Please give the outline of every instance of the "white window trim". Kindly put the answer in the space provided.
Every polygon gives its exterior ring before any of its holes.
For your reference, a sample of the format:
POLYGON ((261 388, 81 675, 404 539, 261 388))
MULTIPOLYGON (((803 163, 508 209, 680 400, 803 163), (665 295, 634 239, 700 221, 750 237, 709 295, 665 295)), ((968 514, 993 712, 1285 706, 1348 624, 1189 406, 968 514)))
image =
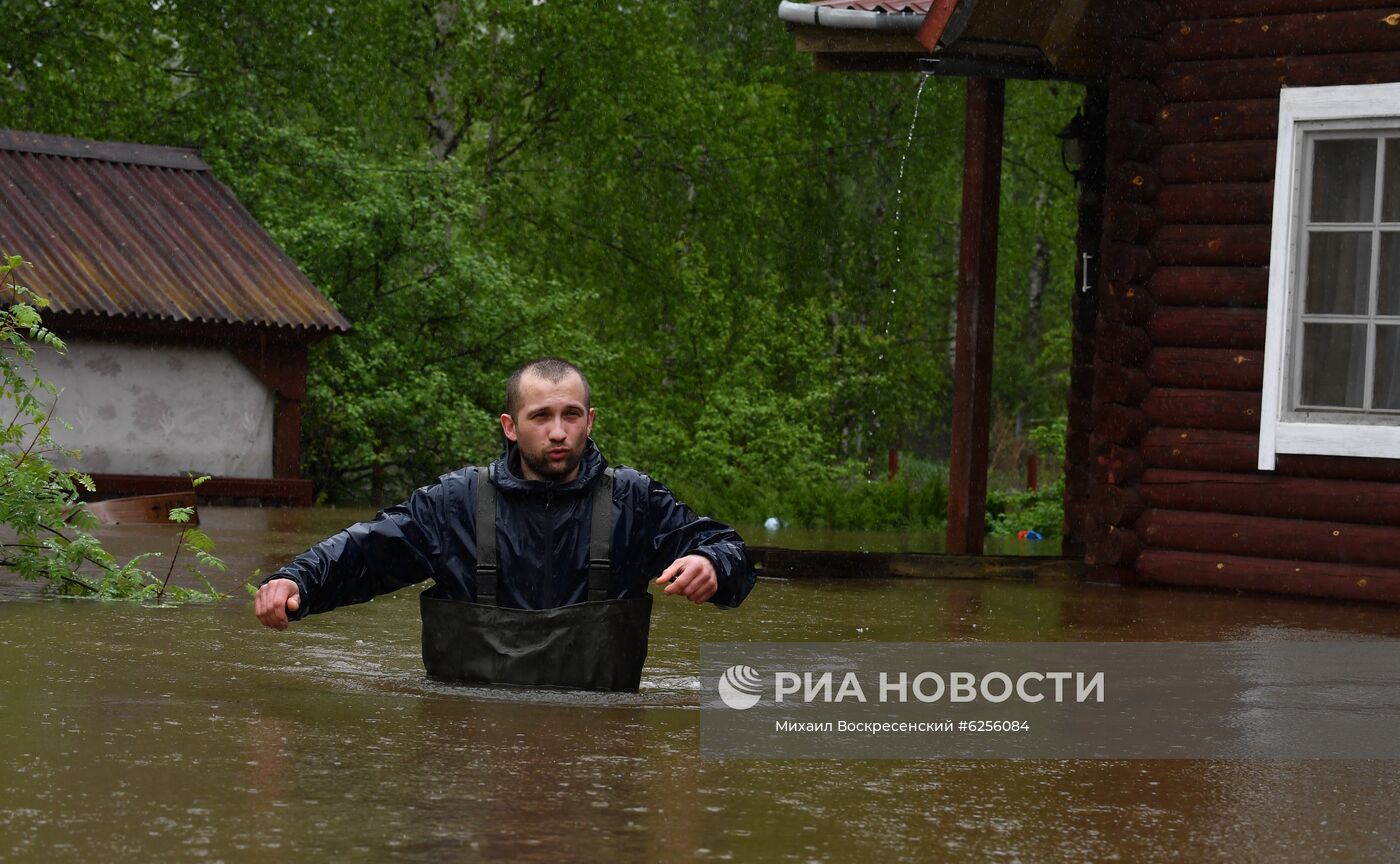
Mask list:
POLYGON ((1278 453, 1400 458, 1400 426, 1285 421, 1284 363, 1294 294, 1291 290, 1297 265, 1298 223, 1302 188, 1303 124, 1319 121, 1394 120, 1400 116, 1400 83, 1285 89, 1281 91, 1270 257, 1269 287, 1258 459, 1259 470, 1274 470, 1278 453))

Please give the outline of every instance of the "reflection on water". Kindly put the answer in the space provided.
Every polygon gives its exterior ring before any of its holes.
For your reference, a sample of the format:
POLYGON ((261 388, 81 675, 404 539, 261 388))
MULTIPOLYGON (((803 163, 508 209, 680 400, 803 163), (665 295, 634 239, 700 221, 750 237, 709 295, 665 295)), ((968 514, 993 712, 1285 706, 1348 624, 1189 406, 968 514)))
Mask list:
MULTIPOLYGON (((716 762, 698 760, 697 657, 700 641, 1189 640, 1400 637, 1400 609, 1178 591, 988 582, 824 582, 763 580, 743 608, 727 613, 659 600, 642 693, 632 696, 450 688, 425 681, 419 658, 416 597, 409 591, 300 623, 283 634, 258 628, 242 593, 217 606, 169 608, 36 599, 12 586, 0 610, 0 861, 540 861, 1208 861, 1388 861, 1400 856, 1400 770, 1394 763, 1142 761, 1106 762, 716 762)), ((214 509, 202 514, 231 570, 219 587, 231 587, 256 566, 266 570, 360 513, 214 509)), ((110 531, 112 544, 134 550, 174 536, 164 528, 110 531)))

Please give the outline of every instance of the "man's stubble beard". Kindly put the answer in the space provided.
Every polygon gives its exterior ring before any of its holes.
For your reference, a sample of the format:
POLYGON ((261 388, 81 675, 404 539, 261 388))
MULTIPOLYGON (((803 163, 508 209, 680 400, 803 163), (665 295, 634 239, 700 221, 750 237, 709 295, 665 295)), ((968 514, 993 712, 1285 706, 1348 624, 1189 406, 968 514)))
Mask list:
POLYGON ((547 461, 540 461, 532 454, 528 454, 521 448, 520 453, 522 462, 530 468, 533 473, 549 482, 557 482, 567 477, 580 467, 586 449, 586 445, 573 455, 561 470, 556 471, 550 468, 547 461))

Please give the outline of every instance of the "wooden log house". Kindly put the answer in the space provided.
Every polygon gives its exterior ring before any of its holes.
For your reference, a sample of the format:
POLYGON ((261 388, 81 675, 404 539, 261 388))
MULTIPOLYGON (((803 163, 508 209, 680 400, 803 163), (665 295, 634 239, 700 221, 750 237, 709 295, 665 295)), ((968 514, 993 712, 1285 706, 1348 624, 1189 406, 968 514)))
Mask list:
POLYGON ((1083 555, 1092 579, 1266 591, 1366 601, 1400 602, 1400 4, 1375 0, 1053 0, 1045 3, 962 0, 821 0, 782 4, 779 14, 821 70, 910 71, 967 76, 968 99, 949 552, 980 553, 985 492, 991 310, 995 301, 996 190, 1001 130, 1000 78, 1056 78, 1086 84, 1085 104, 1072 130, 1080 149, 1080 274, 1089 291, 1075 293, 1067 468, 1065 550, 1083 555))

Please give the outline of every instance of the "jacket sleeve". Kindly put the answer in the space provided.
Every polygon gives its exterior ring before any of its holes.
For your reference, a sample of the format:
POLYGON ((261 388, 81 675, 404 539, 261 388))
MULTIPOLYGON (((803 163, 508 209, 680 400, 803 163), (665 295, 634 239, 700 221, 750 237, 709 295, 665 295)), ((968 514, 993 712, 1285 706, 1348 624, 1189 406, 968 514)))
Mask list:
POLYGON ((648 519, 652 538, 652 557, 648 570, 656 576, 676 559, 691 554, 702 554, 714 564, 719 588, 710 601, 721 608, 737 607, 752 590, 757 577, 742 539, 730 526, 712 519, 698 516, 686 505, 678 500, 667 487, 648 477, 648 519))
POLYGON ((445 521, 450 509, 449 489, 441 482, 416 490, 405 503, 381 511, 373 520, 356 524, 316 544, 263 581, 286 577, 297 583, 300 590, 300 609, 289 617, 295 620, 341 606, 359 603, 433 577, 441 554, 445 521))

